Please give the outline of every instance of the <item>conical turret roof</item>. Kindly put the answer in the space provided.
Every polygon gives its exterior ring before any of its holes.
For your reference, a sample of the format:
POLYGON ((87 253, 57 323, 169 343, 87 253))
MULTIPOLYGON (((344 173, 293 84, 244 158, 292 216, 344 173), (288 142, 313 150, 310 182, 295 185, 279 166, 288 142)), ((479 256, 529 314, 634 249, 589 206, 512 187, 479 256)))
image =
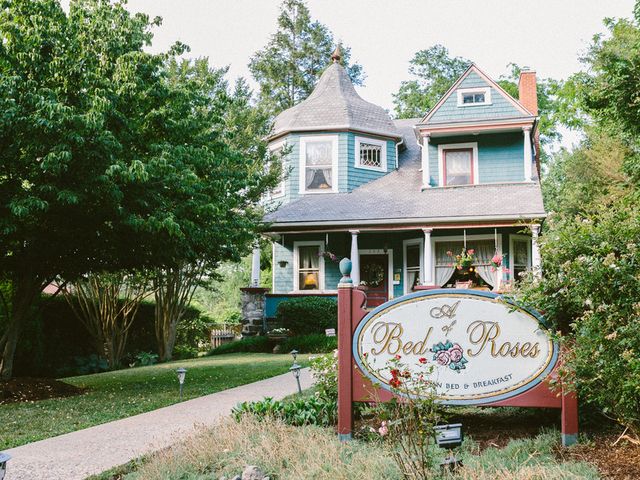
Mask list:
POLYGON ((308 98, 293 107, 282 112, 276 117, 271 136, 273 138, 289 132, 323 130, 351 130, 394 138, 400 138, 401 136, 387 112, 381 107, 364 100, 358 95, 344 67, 339 62, 335 61, 323 73, 315 88, 308 98))

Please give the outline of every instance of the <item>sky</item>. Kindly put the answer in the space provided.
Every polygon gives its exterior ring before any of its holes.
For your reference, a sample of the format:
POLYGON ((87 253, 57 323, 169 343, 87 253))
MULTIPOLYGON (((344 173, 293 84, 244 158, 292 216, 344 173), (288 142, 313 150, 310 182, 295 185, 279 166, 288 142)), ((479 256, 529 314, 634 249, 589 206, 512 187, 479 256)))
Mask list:
MULTIPOLYGON (((311 16, 326 25, 337 38, 352 48, 352 58, 363 66, 366 77, 364 86, 357 89, 362 97, 389 110, 393 109, 393 93, 397 91, 402 81, 410 78, 408 72, 409 62, 415 52, 439 43, 448 48, 451 55, 469 58, 494 79, 507 72, 509 62, 533 68, 540 77, 563 79, 582 68, 578 58, 586 50, 594 34, 604 31, 602 20, 607 17, 631 17, 635 0, 307 0, 311 16)), ((247 65, 251 56, 265 45, 275 31, 280 0, 129 0, 128 9, 163 17, 163 24, 155 30, 153 51, 164 51, 177 39, 191 46, 191 57, 209 57, 211 64, 218 66, 228 65, 230 80, 241 76, 251 79, 247 65)))

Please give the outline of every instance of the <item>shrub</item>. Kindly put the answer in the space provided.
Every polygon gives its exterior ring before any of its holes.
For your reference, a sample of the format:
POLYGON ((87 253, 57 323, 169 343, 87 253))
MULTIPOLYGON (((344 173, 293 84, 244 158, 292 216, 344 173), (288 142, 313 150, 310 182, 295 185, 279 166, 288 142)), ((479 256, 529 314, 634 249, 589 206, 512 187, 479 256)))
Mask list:
POLYGON ((312 334, 293 337, 288 338, 280 343, 280 352, 285 353, 295 349, 300 353, 312 353, 314 354, 331 352, 337 348, 337 337, 328 337, 324 334, 312 334))
POLYGON ((272 346, 266 336, 255 336, 253 337, 247 337, 239 340, 224 344, 210 351, 207 355, 217 355, 231 353, 270 353, 272 350, 272 346))
POLYGON ((279 420, 287 424, 297 426, 309 425, 326 426, 330 426, 335 424, 337 420, 337 400, 333 400, 312 396, 314 397, 297 398, 284 401, 274 400, 271 398, 266 398, 261 401, 241 403, 232 409, 232 414, 236 420, 240 420, 247 415, 254 416, 258 419, 263 419, 267 418, 279 420))
POLYGON ((312 296, 301 297, 285 300, 279 303, 276 312, 276 319, 282 326, 291 330, 296 335, 305 335, 315 333, 324 333, 326 329, 337 327, 337 303, 335 299, 331 298, 312 296))
POLYGON ((315 383, 316 394, 320 397, 337 401, 338 383, 338 360, 337 349, 334 352, 311 359, 311 368, 315 383))
POLYGON ((138 352, 133 358, 133 362, 128 365, 131 367, 148 366, 156 364, 158 360, 158 355, 154 353, 148 352, 138 352))

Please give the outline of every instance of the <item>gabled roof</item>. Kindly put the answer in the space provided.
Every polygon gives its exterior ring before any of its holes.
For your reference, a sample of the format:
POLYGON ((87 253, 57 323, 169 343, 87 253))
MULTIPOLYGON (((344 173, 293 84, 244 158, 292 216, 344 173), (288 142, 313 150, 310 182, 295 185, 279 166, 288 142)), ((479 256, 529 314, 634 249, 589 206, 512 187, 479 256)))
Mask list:
POLYGON ((404 136, 407 149, 400 154, 398 169, 359 187, 348 193, 328 193, 320 195, 305 195, 267 215, 264 222, 273 223, 273 228, 282 230, 304 226, 323 225, 357 225, 392 223, 442 223, 472 219, 479 222, 502 219, 506 221, 546 217, 539 182, 523 182, 430 188, 421 191, 420 150, 416 142, 410 140, 413 136, 413 126, 419 119, 395 120, 396 127, 404 136))
MULTIPOLYGON (((418 124, 418 126, 439 123, 444 123, 436 118, 437 114, 458 88, 464 87, 464 81, 470 82, 472 76, 477 76, 483 84, 493 89, 505 102, 509 107, 508 109, 503 107, 502 111, 496 116, 496 112, 492 112, 487 117, 495 120, 497 116, 504 118, 528 118, 535 119, 535 115, 523 106, 519 101, 515 99, 508 93, 496 82, 487 75, 479 68, 475 64, 471 64, 468 68, 439 100, 436 104, 423 118, 418 124)), ((470 115, 477 114, 486 111, 487 107, 468 107, 464 112, 470 115)), ((460 120, 471 120, 469 118, 460 120)))
POLYGON ((363 100, 357 93, 344 67, 339 62, 335 61, 323 73, 314 90, 307 99, 281 113, 276 117, 270 138, 274 138, 290 132, 321 130, 351 130, 369 133, 399 139, 400 135, 389 115, 383 108, 363 100))

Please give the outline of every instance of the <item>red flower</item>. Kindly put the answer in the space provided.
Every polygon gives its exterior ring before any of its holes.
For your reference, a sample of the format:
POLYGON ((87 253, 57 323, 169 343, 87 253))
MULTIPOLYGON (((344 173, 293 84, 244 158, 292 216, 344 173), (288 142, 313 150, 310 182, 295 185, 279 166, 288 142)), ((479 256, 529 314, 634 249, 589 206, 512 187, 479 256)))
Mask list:
POLYGON ((401 355, 396 354, 394 358, 396 359, 394 360, 399 360, 401 359, 401 355))
POLYGON ((392 378, 389 383, 391 387, 398 388, 402 383, 402 381, 397 378, 392 378))
POLYGON ((393 378, 397 378, 398 377, 400 373, 398 369, 392 369, 391 368, 390 373, 393 378))
POLYGON ((418 359, 418 362, 421 364, 425 364, 427 363, 427 359, 424 357, 422 357, 418 359))

